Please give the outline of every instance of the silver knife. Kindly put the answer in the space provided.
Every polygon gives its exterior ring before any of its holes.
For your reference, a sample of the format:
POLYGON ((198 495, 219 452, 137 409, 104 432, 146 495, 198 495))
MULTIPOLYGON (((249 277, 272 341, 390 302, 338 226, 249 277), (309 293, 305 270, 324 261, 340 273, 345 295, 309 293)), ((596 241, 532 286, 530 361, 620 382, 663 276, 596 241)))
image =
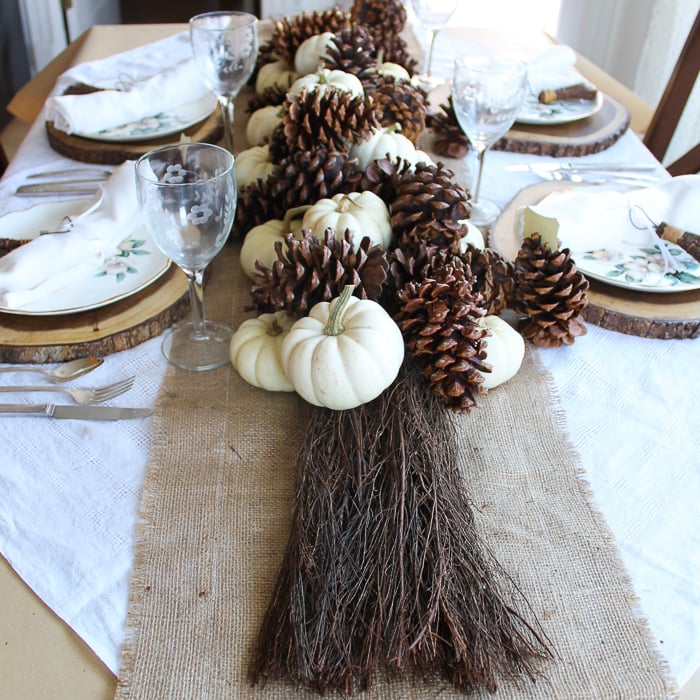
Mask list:
POLYGON ((144 418, 153 414, 153 408, 130 408, 95 406, 81 406, 46 404, 0 404, 0 415, 33 415, 44 416, 59 419, 113 420, 144 418))
POLYGON ((73 180, 69 182, 43 183, 39 183, 19 186, 15 193, 18 195, 31 195, 60 194, 89 195, 94 194, 98 187, 94 180, 73 180), (93 183, 91 187, 89 183, 93 183))
POLYGON ((655 170, 657 166, 652 164, 637 162, 623 163, 625 162, 598 163, 549 162, 545 163, 521 164, 514 164, 506 166, 505 170, 509 172, 529 172, 565 170, 580 171, 609 172, 642 172, 655 170))

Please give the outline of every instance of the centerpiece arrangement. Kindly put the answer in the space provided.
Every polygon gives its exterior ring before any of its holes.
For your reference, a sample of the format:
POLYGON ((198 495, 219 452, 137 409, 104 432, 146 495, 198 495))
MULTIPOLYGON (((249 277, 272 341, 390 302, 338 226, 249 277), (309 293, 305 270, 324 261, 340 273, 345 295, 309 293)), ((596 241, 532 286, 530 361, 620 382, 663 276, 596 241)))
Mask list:
POLYGON ((231 361, 245 380, 270 391, 296 391, 314 407, 297 460, 298 485, 291 533, 275 589, 257 641, 250 672, 253 683, 279 678, 310 689, 348 693, 368 688, 378 676, 445 677, 459 690, 495 689, 500 678, 537 677, 543 660, 554 657, 547 638, 522 595, 477 534, 471 503, 456 465, 455 414, 468 414, 496 386, 516 374, 524 354, 524 337, 539 347, 569 344, 585 331, 580 315, 586 303, 587 282, 552 235, 529 232, 515 263, 488 248, 469 222, 471 198, 449 169, 415 146, 429 119, 428 95, 410 81, 417 65, 400 34, 407 18, 401 2, 356 1, 349 13, 337 9, 281 19, 260 51, 247 131, 250 148, 238 155, 239 198, 235 231, 242 239, 241 264, 251 279, 251 310, 259 314, 240 325, 231 343, 231 361), (523 321, 519 333, 499 315, 512 308, 523 321))

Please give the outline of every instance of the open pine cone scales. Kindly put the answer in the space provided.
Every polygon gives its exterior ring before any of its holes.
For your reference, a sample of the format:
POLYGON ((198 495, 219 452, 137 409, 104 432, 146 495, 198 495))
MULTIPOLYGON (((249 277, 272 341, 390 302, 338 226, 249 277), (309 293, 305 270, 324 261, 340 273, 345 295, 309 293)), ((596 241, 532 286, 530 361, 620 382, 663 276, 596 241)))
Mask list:
POLYGON ((515 263, 515 274, 516 284, 513 307, 516 312, 529 318, 521 327, 521 333, 538 347, 558 347, 565 344, 572 344, 575 338, 587 332, 581 315, 588 303, 587 291, 589 286, 588 280, 577 269, 568 249, 552 251, 550 247, 542 244, 540 234, 534 234, 524 240, 515 263))

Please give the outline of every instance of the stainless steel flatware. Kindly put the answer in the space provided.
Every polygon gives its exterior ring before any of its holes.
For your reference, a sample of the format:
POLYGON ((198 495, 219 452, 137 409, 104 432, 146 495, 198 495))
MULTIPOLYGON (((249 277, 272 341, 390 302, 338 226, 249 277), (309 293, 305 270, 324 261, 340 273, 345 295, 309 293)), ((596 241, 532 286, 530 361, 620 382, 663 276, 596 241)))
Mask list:
POLYGON ((0 386, 0 393, 35 392, 59 392, 64 393, 72 397, 75 402, 79 404, 87 404, 100 403, 115 398, 129 390, 133 385, 135 377, 133 376, 128 378, 102 387, 88 388, 70 388, 58 386, 0 386))
POLYGON ((657 166, 652 164, 641 162, 613 162, 581 163, 565 162, 561 163, 553 162, 541 163, 513 164, 505 167, 506 172, 531 172, 538 174, 545 172, 560 171, 591 172, 646 172, 655 170, 657 166))
POLYGON ((92 180, 75 180, 63 182, 37 183, 19 186, 14 193, 19 196, 32 196, 45 195, 68 194, 76 196, 89 196, 95 193, 99 188, 98 181, 92 180))
POLYGON ((27 176, 28 180, 34 179, 55 178, 63 178, 67 180, 77 176, 89 176, 95 179, 103 180, 108 179, 113 173, 109 170, 97 168, 77 168, 75 169, 49 171, 31 174, 27 176))
POLYGON ((38 366, 13 366, 0 368, 0 373, 13 372, 37 372, 42 374, 52 381, 58 383, 64 383, 85 375, 103 364, 103 358, 90 357, 86 357, 70 361, 51 369, 38 366))
POLYGON ((136 408, 85 406, 68 406, 52 404, 0 404, 0 415, 34 415, 60 419, 101 420, 115 420, 145 418, 153 414, 153 408, 136 408))

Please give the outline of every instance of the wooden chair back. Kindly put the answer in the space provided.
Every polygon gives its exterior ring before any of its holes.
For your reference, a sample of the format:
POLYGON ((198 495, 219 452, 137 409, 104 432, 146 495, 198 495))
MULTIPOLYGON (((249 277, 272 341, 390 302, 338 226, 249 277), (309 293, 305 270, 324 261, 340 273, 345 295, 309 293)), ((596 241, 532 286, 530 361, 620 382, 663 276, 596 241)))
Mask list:
MULTIPOLYGON (((700 70, 700 12, 698 12, 692 27, 644 137, 644 143, 656 158, 661 161, 666 153, 700 70)), ((673 175, 690 174, 700 171, 700 143, 666 168, 673 175)))

